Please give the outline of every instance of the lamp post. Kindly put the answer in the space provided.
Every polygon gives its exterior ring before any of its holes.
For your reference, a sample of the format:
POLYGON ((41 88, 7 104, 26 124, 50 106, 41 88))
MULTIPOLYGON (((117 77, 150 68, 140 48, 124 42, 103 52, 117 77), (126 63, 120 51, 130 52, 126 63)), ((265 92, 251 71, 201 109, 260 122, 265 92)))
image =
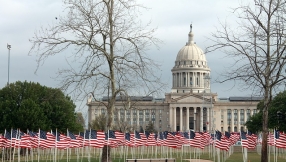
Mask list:
POLYGON ((10 53, 11 45, 7 44, 8 54, 8 78, 7 87, 9 84, 9 77, 10 63, 10 53))

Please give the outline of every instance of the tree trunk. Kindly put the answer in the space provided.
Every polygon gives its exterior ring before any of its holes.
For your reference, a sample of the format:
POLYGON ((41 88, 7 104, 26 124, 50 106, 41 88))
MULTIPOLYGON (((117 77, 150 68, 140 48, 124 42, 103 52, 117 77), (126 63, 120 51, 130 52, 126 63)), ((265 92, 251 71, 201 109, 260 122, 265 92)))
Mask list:
POLYGON ((105 145, 104 146, 102 151, 102 155, 101 162, 112 162, 112 158, 111 160, 110 155, 111 150, 109 146, 105 145))

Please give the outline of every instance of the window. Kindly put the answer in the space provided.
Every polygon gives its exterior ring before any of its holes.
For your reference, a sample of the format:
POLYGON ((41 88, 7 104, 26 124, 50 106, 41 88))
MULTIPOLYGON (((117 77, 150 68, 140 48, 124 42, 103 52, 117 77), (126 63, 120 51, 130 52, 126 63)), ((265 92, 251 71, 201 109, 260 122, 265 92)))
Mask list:
POLYGON ((236 112, 238 112, 236 108, 234 111, 234 121, 237 122, 238 118, 238 113, 236 112))
POLYGON ((250 109, 247 109, 247 120, 251 119, 250 118, 251 113, 250 115, 250 109))
POLYGON ((149 110, 145 110, 145 115, 149 116, 150 111, 149 110))

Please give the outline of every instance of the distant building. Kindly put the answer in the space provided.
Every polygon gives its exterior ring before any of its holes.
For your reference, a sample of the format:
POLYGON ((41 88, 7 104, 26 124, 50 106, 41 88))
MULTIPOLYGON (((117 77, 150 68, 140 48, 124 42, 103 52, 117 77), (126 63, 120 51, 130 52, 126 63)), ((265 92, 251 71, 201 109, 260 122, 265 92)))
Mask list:
MULTIPOLYGON (((210 72, 204 52, 197 46, 193 39, 194 35, 191 30, 188 35, 188 41, 185 46, 180 49, 175 60, 175 64, 171 71, 172 73, 172 88, 170 93, 166 93, 164 98, 155 98, 148 96, 138 96, 130 97, 130 104, 125 96, 117 96, 116 111, 114 115, 115 123, 119 121, 125 121, 127 124, 136 126, 139 130, 140 126, 144 129, 150 121, 152 121, 157 131, 184 131, 188 130, 203 131, 210 131, 215 130, 235 132, 247 129, 244 125, 251 115, 257 113, 256 107, 258 103, 262 98, 256 97, 240 97, 218 98, 216 93, 211 93, 210 80, 210 72)), ((99 102, 89 99, 87 104, 88 106, 88 121, 89 123, 95 119, 97 115, 106 113, 106 109, 104 105, 99 102)), ((107 97, 103 97, 100 101, 107 103, 107 97)))

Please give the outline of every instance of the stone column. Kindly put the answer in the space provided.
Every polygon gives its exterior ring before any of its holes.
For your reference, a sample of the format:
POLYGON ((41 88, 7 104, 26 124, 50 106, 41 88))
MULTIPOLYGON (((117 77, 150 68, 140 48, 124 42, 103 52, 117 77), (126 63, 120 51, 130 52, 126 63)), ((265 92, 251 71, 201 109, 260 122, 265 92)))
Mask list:
POLYGON ((198 108, 194 107, 194 131, 198 131, 196 129, 197 126, 195 125, 197 124, 196 119, 196 114, 197 116, 196 109, 198 108))
POLYGON ((200 131, 203 132, 203 107, 201 107, 200 110, 200 131))
POLYGON ((195 79, 196 75, 195 77, 195 72, 193 72, 193 79, 192 77, 193 82, 193 86, 194 88, 196 84, 195 83, 195 79))
POLYGON ((124 122, 126 122, 126 110, 124 110, 124 122))
POLYGON ((137 114, 137 119, 136 123, 137 121, 137 126, 140 126, 139 118, 140 118, 139 114, 139 110, 136 110, 137 114))
POLYGON ((188 79, 189 81, 188 76, 189 76, 188 72, 185 72, 186 76, 186 87, 189 87, 188 79))
POLYGON ((144 129, 146 129, 146 125, 149 123, 146 123, 145 116, 145 110, 143 110, 143 117, 144 129))
POLYGON ((240 117, 240 109, 237 109, 237 119, 238 125, 237 123, 237 128, 240 133, 241 129, 240 131, 241 128, 240 117))
POLYGON ((171 128, 173 121, 172 115, 173 113, 173 107, 170 107, 169 110, 169 123, 167 124, 169 124, 171 129, 173 128, 171 128))
POLYGON ((206 123, 207 121, 206 125, 207 123, 207 129, 206 127, 207 130, 206 131, 210 132, 210 108, 205 109, 207 110, 207 118, 206 123))
POLYGON ((182 75, 181 72, 180 74, 179 72, 179 87, 181 87, 182 77, 181 79, 182 75))
POLYGON ((231 109, 230 108, 231 112, 231 129, 230 129, 232 133, 234 130, 234 111, 231 109))
MULTIPOLYGON (((244 109, 244 125, 247 120, 247 109, 244 109)), ((245 128, 245 126, 243 127, 245 128)), ((247 130, 243 130, 245 131, 247 130)))
POLYGON ((174 112, 173 116, 174 115, 173 125, 174 127, 174 131, 176 131, 177 122, 176 119, 176 107, 173 107, 174 112))
POLYGON ((195 83, 194 81, 194 87, 197 87, 197 72, 194 72, 194 79, 195 83))
POLYGON ((186 107, 186 131, 190 130, 189 129, 189 107, 186 107))
POLYGON ((118 109, 117 113, 118 117, 118 122, 121 122, 121 111, 120 110, 122 109, 118 109))
POLYGON ((180 107, 180 131, 182 131, 183 123, 183 115, 182 108, 184 107, 180 107))
POLYGON ((133 122, 133 110, 130 109, 130 123, 132 126, 133 122))

